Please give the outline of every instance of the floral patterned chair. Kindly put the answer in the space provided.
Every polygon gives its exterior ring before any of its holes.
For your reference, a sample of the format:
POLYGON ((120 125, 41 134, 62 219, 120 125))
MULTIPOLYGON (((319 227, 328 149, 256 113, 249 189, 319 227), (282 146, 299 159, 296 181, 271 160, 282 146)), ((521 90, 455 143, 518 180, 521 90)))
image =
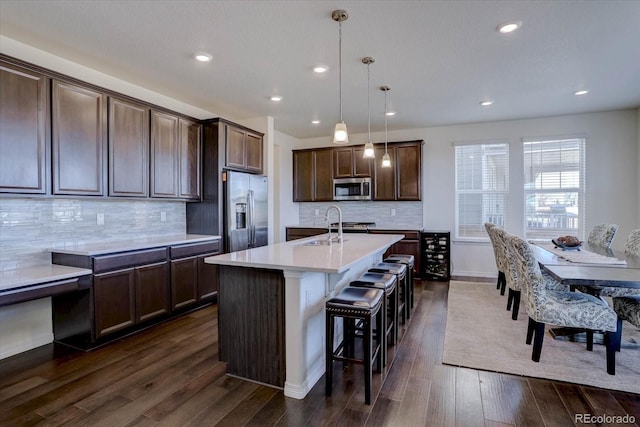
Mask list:
POLYGON ((506 260, 504 256, 505 251, 503 248, 502 242, 498 241, 496 236, 495 231, 501 229, 493 223, 486 222, 484 225, 493 247, 495 260, 498 271, 497 287, 495 288, 501 290, 501 295, 504 295, 506 283, 505 273, 506 265, 506 260))
POLYGON ((615 224, 599 224, 594 227, 589 234, 587 241, 591 245, 592 245, 608 249, 611 247, 612 241, 619 227, 615 224))
MULTIPOLYGON (((640 295, 640 289, 635 289, 606 286, 595 289, 599 296, 618 297, 640 295)), ((624 251, 627 256, 640 257, 640 229, 636 229, 631 232, 625 243, 624 251)), ((579 289, 584 292, 587 290, 579 289)))
MULTIPOLYGON (((626 320, 640 330, 640 289, 610 288, 604 288, 604 290, 611 290, 615 291, 613 302, 613 308, 618 316, 618 332, 621 336, 622 326, 622 321, 626 320)), ((625 244, 625 253, 640 257, 640 229, 632 231, 625 244)), ((620 350, 618 345, 618 351, 620 350)))
POLYGON ((533 343, 532 360, 537 363, 540 359, 546 324, 587 329, 587 350, 592 349, 593 341, 593 331, 600 331, 604 332, 607 360, 607 373, 615 375, 615 353, 619 345, 617 330, 617 317, 614 311, 603 301, 591 295, 574 292, 549 290, 541 273, 539 265, 533 251, 527 242, 514 235, 511 241, 517 261, 512 264, 517 268, 517 277, 521 277, 525 286, 526 304, 529 321, 526 340, 527 345, 533 343))

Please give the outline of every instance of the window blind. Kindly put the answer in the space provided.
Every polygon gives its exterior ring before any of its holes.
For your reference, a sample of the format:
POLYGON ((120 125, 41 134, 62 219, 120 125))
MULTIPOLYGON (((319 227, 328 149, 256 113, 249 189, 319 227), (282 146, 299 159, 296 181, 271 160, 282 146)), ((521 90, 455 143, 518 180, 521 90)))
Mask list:
POLYGON ((585 138, 568 138, 564 139, 523 139, 524 164, 525 228, 526 239, 545 240, 567 235, 578 236, 581 240, 584 236, 585 176, 585 138))
POLYGON ((506 212, 506 202, 509 185, 509 148, 507 143, 476 143, 467 145, 460 143, 455 145, 456 185, 456 237, 463 239, 488 239, 483 223, 488 222, 504 227, 506 212))

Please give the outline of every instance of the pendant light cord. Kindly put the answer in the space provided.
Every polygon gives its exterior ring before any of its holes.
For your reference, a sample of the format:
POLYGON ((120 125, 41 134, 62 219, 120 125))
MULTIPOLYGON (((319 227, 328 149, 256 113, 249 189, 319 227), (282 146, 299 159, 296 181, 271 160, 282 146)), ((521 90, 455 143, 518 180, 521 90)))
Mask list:
POLYGON ((367 93, 368 119, 368 142, 371 142, 371 134, 370 127, 371 129, 370 99, 370 63, 367 63, 367 82, 368 80, 367 89, 367 93))
POLYGON ((340 121, 343 122, 342 99, 342 21, 339 21, 339 91, 340 113, 340 121))
POLYGON ((385 122, 384 120, 385 126, 385 154, 387 154, 387 143, 388 139, 387 126, 387 94, 388 90, 389 89, 385 90, 385 106, 384 110, 385 116, 385 122))

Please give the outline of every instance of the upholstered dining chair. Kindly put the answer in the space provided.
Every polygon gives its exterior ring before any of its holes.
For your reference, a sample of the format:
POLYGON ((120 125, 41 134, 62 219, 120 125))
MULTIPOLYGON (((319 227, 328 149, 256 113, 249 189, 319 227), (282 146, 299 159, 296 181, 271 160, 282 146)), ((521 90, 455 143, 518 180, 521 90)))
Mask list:
POLYGON ((590 245, 592 245, 608 249, 610 248, 614 237, 619 227, 615 224, 599 224, 595 226, 590 232, 587 240, 590 245))
POLYGON ((526 307, 529 319, 526 341, 527 345, 533 343, 532 360, 538 363, 540 359, 545 329, 546 324, 568 327, 582 328, 587 330, 587 350, 593 349, 593 331, 603 331, 606 347, 607 373, 615 375, 615 356, 616 350, 619 345, 617 332, 617 317, 614 311, 603 301, 591 295, 575 292, 549 290, 546 286, 537 260, 533 251, 527 242, 514 235, 512 243, 519 262, 514 263, 517 268, 517 276, 523 278, 527 303, 526 307))
POLYGON ((500 289, 503 296, 506 284, 505 280, 505 261, 503 256, 501 252, 500 242, 496 242, 496 236, 494 230, 499 228, 495 224, 488 222, 484 223, 486 231, 489 236, 493 248, 496 265, 498 272, 498 276, 496 289, 500 289))
MULTIPOLYGON (((604 287, 602 293, 606 292, 609 296, 613 296, 613 308, 618 317, 618 343, 620 343, 622 331, 622 321, 625 320, 629 322, 640 330, 640 289, 617 288, 611 287, 604 287)), ((625 243, 625 253, 632 256, 640 257, 640 228, 632 231, 625 243)), ((619 344, 617 350, 621 350, 619 344)))
MULTIPOLYGON (((600 296, 616 297, 636 295, 640 295, 640 289, 635 289, 603 286, 601 287, 593 287, 589 290, 578 287, 581 291, 590 293, 595 292, 600 296)), ((625 242, 624 251, 627 256, 640 257, 640 229, 636 229, 631 232, 625 242)))

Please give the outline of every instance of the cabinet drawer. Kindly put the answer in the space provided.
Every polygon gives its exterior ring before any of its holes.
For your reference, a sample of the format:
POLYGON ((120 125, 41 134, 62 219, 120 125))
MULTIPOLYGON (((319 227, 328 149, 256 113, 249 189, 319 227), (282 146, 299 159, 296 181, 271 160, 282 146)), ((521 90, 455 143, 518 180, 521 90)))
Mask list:
POLYGON ((106 271, 129 267, 138 265, 149 264, 166 261, 167 257, 167 253, 166 248, 159 248, 147 250, 95 257, 93 263, 93 267, 94 273, 98 273, 106 271))
POLYGON ((174 246, 170 247, 170 255, 171 259, 174 259, 192 256, 205 253, 216 252, 220 252, 220 240, 215 240, 217 241, 201 243, 184 245, 178 246, 174 246))

